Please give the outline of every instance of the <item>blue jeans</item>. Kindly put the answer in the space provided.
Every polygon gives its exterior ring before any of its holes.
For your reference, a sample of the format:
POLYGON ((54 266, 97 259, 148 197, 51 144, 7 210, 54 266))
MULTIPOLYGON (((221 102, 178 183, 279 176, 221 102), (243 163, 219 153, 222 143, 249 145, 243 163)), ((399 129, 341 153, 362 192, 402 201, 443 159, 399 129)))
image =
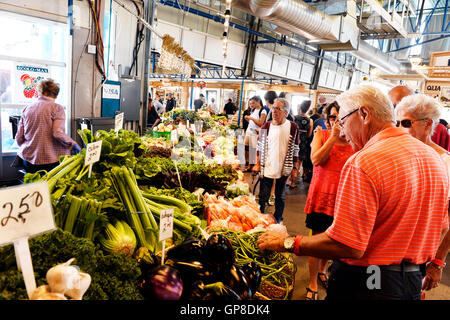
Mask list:
POLYGON ((380 288, 369 289, 367 283, 368 279, 373 274, 367 272, 367 267, 349 265, 336 259, 331 266, 327 292, 326 300, 420 300, 421 295, 422 277, 422 272, 418 271, 408 272, 387 270, 380 266, 380 288))
POLYGON ((278 179, 274 179, 263 177, 260 182, 259 203, 261 212, 264 213, 266 205, 269 199, 274 180, 275 180, 275 209, 274 216, 277 223, 279 223, 284 220, 282 216, 284 211, 285 201, 285 190, 286 186, 287 176, 283 176, 278 179))

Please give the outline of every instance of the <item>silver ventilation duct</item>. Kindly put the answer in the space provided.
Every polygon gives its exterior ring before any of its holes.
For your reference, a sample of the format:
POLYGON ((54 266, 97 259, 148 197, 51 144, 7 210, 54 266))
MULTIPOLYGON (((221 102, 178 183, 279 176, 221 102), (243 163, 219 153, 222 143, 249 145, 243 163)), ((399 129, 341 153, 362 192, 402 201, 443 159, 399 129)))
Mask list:
MULTIPOLYGON (((399 62, 387 54, 371 46, 367 42, 359 40, 359 29, 356 23, 356 8, 355 6, 352 14, 342 15, 328 15, 300 0, 233 0, 232 5, 266 21, 304 37, 321 46, 324 50, 335 51, 345 51, 391 74, 399 73, 402 68, 399 62)), ((348 2, 352 6, 356 4, 348 2)))

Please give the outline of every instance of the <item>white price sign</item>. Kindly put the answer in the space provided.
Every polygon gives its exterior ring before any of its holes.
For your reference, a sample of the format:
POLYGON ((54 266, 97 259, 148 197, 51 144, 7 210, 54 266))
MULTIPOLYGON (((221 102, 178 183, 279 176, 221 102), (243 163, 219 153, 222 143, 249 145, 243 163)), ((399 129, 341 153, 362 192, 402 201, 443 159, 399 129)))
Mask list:
POLYGON ((47 182, 35 182, 37 183, 26 184, 16 187, 12 187, 0 189, 0 219, 0 245, 4 245, 13 242, 17 239, 25 237, 31 237, 44 232, 56 229, 51 202, 47 182))
POLYGON ((165 247, 166 239, 172 238, 173 234, 173 230, 174 210, 172 209, 164 209, 166 210, 161 210, 160 218, 159 233, 159 241, 163 241, 161 262, 162 266, 164 264, 165 254, 165 247))
POLYGON ((99 161, 101 153, 102 140, 99 141, 87 144, 86 149, 85 166, 90 165, 98 161, 99 161))
POLYGON ((160 230, 159 237, 159 241, 163 241, 167 239, 172 238, 173 234, 173 230, 174 210, 172 209, 164 209, 166 210, 161 210, 159 232, 160 230))
POLYGON ((87 144, 86 149, 85 163, 84 164, 85 166, 89 165, 89 172, 88 177, 91 177, 92 165, 100 159, 101 153, 102 140, 99 141, 87 144))
POLYGON ((47 182, 37 182, 14 187, 0 189, 0 245, 2 246, 10 243, 14 244, 16 258, 18 269, 22 271, 25 284, 29 298, 36 288, 36 284, 28 242, 28 239, 39 234, 56 229, 50 196, 47 182))
POLYGON ((118 114, 115 117, 115 130, 116 132, 123 128, 124 117, 124 113, 123 112, 118 114))

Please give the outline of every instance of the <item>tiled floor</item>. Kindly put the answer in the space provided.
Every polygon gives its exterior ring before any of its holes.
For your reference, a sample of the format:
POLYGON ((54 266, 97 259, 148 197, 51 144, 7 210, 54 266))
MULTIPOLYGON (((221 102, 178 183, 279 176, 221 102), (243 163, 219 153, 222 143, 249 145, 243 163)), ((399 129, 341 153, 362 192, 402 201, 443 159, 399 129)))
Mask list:
MULTIPOLYGON (((306 200, 307 191, 309 185, 302 182, 301 181, 297 188, 292 190, 288 189, 286 191, 286 205, 283 215, 285 224, 288 230, 289 234, 299 234, 308 235, 310 230, 305 227, 305 214, 303 211, 306 200)), ((307 262, 307 257, 301 257, 295 256, 294 260, 297 264, 298 268, 296 274, 294 290, 292 297, 293 300, 304 300, 306 293, 305 289, 309 282, 309 274, 307 262)), ((448 267, 444 270, 443 279, 438 287, 426 293, 426 300, 450 300, 450 258, 447 258, 447 263, 448 267)), ((326 295, 325 289, 321 288, 319 283, 319 299, 324 299, 326 295)), ((252 180, 250 174, 245 174, 246 179, 251 186, 252 180)), ((273 205, 268 209, 273 211, 273 205)))

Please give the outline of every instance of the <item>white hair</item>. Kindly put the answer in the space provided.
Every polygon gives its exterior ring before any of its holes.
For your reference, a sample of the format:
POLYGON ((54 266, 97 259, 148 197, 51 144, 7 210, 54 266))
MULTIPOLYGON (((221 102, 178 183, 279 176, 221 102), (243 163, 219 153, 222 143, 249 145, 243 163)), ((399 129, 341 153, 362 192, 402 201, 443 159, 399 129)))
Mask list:
POLYGON ((423 94, 414 94, 416 95, 405 96, 397 105, 395 111, 397 115, 402 111, 410 114, 415 120, 422 119, 432 119, 433 122, 430 134, 431 136, 433 133, 435 128, 439 122, 441 114, 441 107, 440 103, 431 97, 427 95, 423 94))
POLYGON ((288 113, 290 112, 290 104, 288 100, 284 98, 276 98, 274 101, 274 103, 278 101, 282 103, 283 105, 284 111, 288 113))
POLYGON ((335 100, 340 105, 340 117, 349 113, 363 106, 367 107, 371 112, 373 117, 378 120, 384 122, 395 122, 394 108, 387 95, 383 93, 380 89, 370 85, 359 85, 337 96, 335 100))

